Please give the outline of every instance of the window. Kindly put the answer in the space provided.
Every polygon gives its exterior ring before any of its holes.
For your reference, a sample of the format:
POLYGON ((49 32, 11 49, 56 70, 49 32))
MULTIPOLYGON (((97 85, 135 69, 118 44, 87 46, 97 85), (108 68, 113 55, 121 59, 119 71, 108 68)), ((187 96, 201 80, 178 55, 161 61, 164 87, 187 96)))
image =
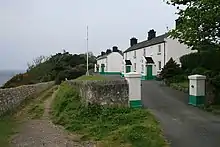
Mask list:
POLYGON ((146 56, 146 49, 144 49, 143 52, 143 56, 146 56))
POLYGON ((136 51, 134 51, 134 58, 136 58, 136 51))
POLYGON ((158 45, 158 53, 161 53, 161 45, 158 45))
POLYGON ((144 73, 144 65, 142 63, 142 73, 144 73))
POLYGON ((134 71, 136 71, 136 63, 134 63, 134 71))
POLYGON ((158 65, 159 70, 161 70, 162 69, 161 64, 161 60, 160 62, 159 60, 158 65))

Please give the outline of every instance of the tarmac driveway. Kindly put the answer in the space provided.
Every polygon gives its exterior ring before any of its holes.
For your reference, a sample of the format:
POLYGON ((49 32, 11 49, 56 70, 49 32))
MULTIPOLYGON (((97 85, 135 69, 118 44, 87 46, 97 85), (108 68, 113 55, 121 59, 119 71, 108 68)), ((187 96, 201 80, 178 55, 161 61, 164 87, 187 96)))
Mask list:
POLYGON ((171 147, 220 147, 220 116, 215 116, 210 113, 204 111, 194 107, 187 105, 188 95, 178 91, 172 89, 168 87, 162 86, 156 81, 142 81, 142 102, 145 108, 149 108, 156 117, 159 120, 164 131, 165 136, 171 144, 171 147))

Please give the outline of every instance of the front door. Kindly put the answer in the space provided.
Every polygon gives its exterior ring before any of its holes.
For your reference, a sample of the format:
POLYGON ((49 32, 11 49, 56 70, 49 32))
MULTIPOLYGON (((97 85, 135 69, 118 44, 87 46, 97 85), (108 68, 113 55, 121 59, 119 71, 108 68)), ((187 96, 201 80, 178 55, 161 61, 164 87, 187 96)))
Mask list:
POLYGON ((147 79, 153 79, 153 74, 152 70, 153 66, 152 65, 148 65, 146 66, 147 68, 147 79))
POLYGON ((132 72, 131 71, 131 66, 126 66, 126 73, 132 72))
POLYGON ((105 65, 103 64, 101 64, 101 73, 105 73, 104 72, 105 65))

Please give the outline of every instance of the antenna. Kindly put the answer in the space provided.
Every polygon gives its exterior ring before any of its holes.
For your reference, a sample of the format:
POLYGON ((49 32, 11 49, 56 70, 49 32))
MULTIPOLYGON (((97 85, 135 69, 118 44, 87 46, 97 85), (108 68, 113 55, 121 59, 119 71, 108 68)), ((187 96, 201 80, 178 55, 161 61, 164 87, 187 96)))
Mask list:
POLYGON ((88 54, 88 40, 89 42, 88 33, 88 25, 87 28, 87 70, 86 74, 88 77, 89 73, 88 69, 89 71, 88 66, 89 62, 88 59, 89 61, 88 54))

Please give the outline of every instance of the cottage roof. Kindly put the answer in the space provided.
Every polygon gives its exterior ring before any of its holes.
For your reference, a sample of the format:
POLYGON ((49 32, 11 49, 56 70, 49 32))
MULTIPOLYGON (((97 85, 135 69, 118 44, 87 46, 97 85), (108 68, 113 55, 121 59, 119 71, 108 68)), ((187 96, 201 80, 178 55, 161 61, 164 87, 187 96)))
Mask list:
POLYGON ((108 54, 106 54, 97 58, 96 60, 99 60, 107 58, 107 56, 111 54, 112 53, 118 53, 122 56, 123 56, 122 52, 112 52, 108 54))
POLYGON ((125 51, 124 52, 124 53, 140 49, 146 47, 154 45, 161 43, 165 42, 164 41, 164 39, 168 37, 168 33, 165 33, 165 34, 158 36, 150 40, 146 40, 136 44, 130 47, 125 51))

